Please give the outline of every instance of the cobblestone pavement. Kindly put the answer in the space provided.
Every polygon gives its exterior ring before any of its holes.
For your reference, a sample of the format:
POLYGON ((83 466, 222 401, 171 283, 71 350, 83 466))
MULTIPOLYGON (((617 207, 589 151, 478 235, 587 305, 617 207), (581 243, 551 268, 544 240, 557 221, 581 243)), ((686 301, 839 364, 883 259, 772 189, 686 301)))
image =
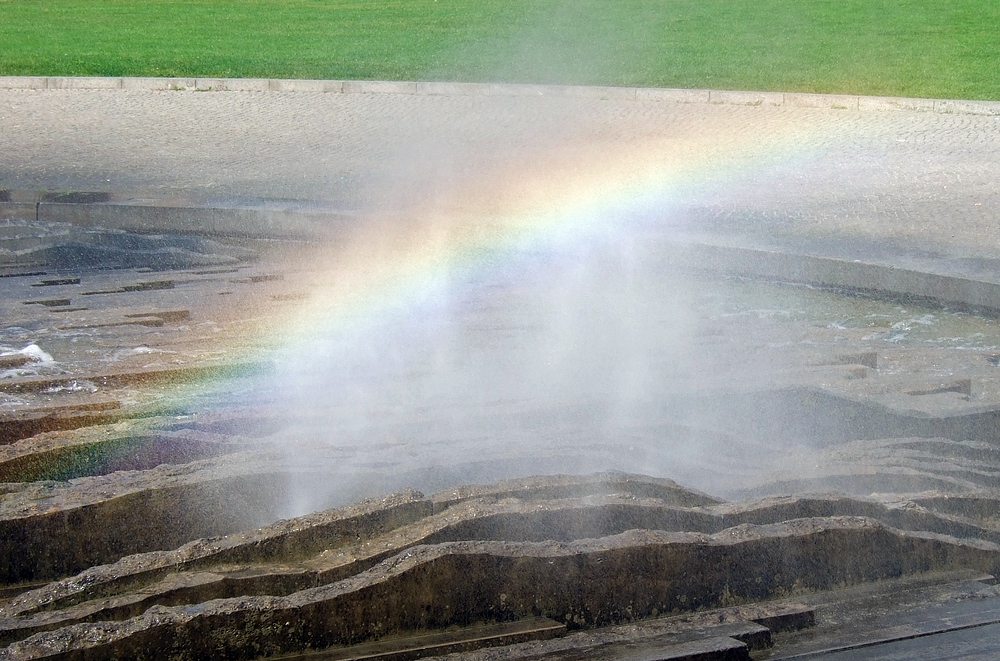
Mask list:
POLYGON ((97 190, 140 199, 176 199, 242 205, 310 202, 353 211, 393 208, 434 193, 500 162, 530 165, 541 154, 570 145, 598 145, 586 156, 599 171, 602 149, 626 153, 654 142, 683 144, 684 156, 702 164, 687 174, 668 212, 694 228, 713 231, 853 246, 860 252, 885 242, 906 250, 942 252, 952 256, 1000 258, 1000 117, 897 110, 870 111, 587 98, 259 92, 0 89, 0 189, 38 191, 97 190))

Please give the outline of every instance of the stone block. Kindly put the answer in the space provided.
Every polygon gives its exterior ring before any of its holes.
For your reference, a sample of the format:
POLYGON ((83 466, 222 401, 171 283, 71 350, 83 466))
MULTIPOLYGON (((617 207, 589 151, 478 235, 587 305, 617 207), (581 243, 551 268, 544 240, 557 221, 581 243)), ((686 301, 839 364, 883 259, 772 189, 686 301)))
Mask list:
POLYGON ((30 443, 20 445, 16 452, 10 446, 18 441, 46 432, 58 430, 70 430, 93 425, 104 424, 121 418, 118 401, 100 403, 86 408, 79 406, 47 407, 36 410, 31 410, 17 415, 7 414, 0 415, 0 476, 0 482, 22 482, 48 478, 37 478, 38 466, 45 463, 44 452, 37 452, 30 443))
POLYGON ((697 660, 730 661, 752 661, 747 644, 743 642, 730 637, 720 636, 666 646, 647 661, 689 661, 697 660))
POLYGON ((967 114, 997 116, 1000 115, 1000 102, 993 101, 957 100, 935 100, 934 105, 935 111, 941 113, 967 114))
POLYGON ((134 90, 170 90, 193 89, 197 88, 197 80, 194 78, 168 78, 146 77, 131 77, 122 79, 122 88, 134 90))
POLYGON ((36 216, 36 205, 32 203, 6 202, 0 202, 0 220, 16 219, 19 220, 34 220, 36 216))
POLYGON ((122 78, 100 77, 50 77, 46 79, 46 88, 63 90, 74 89, 120 89, 122 86, 122 78))
POLYGON ((418 82, 416 85, 416 93, 424 95, 461 96, 485 96, 491 93, 490 85, 486 84, 476 83, 442 82, 418 82))
MULTIPOLYGON (((209 568, 217 565, 270 562, 321 554, 310 561, 314 577, 283 567, 273 567, 267 574, 293 589, 303 589, 321 579, 328 582, 352 575, 413 546, 470 539, 559 540, 620 534, 631 528, 678 529, 714 532, 725 527, 724 521, 741 519, 731 511, 726 519, 707 512, 695 512, 672 506, 660 506, 658 502, 594 496, 623 486, 640 495, 660 481, 645 482, 639 475, 628 481, 605 480, 598 476, 585 476, 577 482, 555 479, 550 485, 555 491, 546 491, 542 481, 535 481, 536 491, 519 491, 517 500, 526 503, 540 497, 573 495, 588 498, 591 505, 550 504, 542 510, 509 500, 491 504, 498 495, 511 492, 473 490, 468 502, 454 501, 460 495, 453 493, 425 499, 415 492, 405 492, 335 510, 314 513, 247 532, 218 538, 210 547, 194 544, 171 551, 149 553, 85 571, 87 580, 67 579, 35 591, 7 607, 7 613, 27 614, 36 611, 36 604, 63 605, 89 599, 159 574, 209 568), (338 557, 323 553, 336 546, 344 551, 338 557), (380 542, 373 545, 364 540, 377 534, 380 542), (445 500, 452 505, 436 512, 445 500)), ((149 436, 163 438, 164 432, 143 432, 130 428, 108 434, 105 429, 92 429, 76 436, 62 435, 43 444, 50 452, 129 439, 133 443, 149 436)), ((200 582, 197 599, 222 598, 233 584, 219 579, 200 582)), ((6 451, 12 461, 32 456, 28 446, 6 451)), ((183 440, 184 431, 167 432, 183 440)), ((146 595, 156 602, 156 589, 146 595)), ((768 511, 759 515, 770 522, 768 511)), ((270 458, 262 457, 257 463, 266 463, 270 458)), ((679 494, 666 494, 671 501, 679 494)))
POLYGON ((709 102, 715 104, 757 106, 763 105, 772 106, 780 106, 784 105, 784 94, 777 92, 728 91, 721 91, 711 90, 709 93, 709 102))
POLYGON ((80 493, 75 504, 61 507, 57 505, 61 489, 50 489, 43 499, 32 495, 31 485, 24 487, 25 511, 48 506, 48 510, 35 516, 19 515, 10 501, 18 499, 8 493, 8 512, 0 518, 0 565, 3 569, 0 580, 7 583, 65 576, 98 564, 113 562, 126 555, 152 550, 174 548, 194 538, 227 533, 253 526, 276 516, 275 494, 281 491, 283 476, 261 470, 257 475, 224 473, 192 479, 199 471, 165 466, 145 473, 143 486, 124 480, 109 489, 103 476, 77 479, 76 490, 91 484, 90 496, 80 493), (147 481, 156 472, 164 479, 169 472, 175 474, 156 487, 147 481), (36 549, 37 553, 25 554, 24 549, 36 549), (65 534, 68 529, 75 530, 73 535, 65 534))
POLYGON ((710 90, 664 89, 656 88, 638 88, 636 91, 636 100, 643 101, 650 101, 684 103, 709 103, 710 90))
POLYGON ((223 91, 264 92, 269 90, 269 81, 266 79, 239 79, 217 78, 198 78, 196 81, 196 89, 200 90, 223 91))
POLYGON ((0 89, 47 89, 47 79, 43 77, 13 76, 0 76, 0 89))
POLYGON ((298 79, 294 80, 282 79, 272 79, 268 82, 270 91, 287 92, 306 92, 339 93, 343 92, 344 86, 344 81, 336 80, 310 80, 298 79))
POLYGON ((62 193, 44 193, 41 197, 41 202, 46 203, 89 204, 97 204, 110 202, 113 198, 112 194, 106 191, 70 191, 62 193))
POLYGON ((440 512, 459 502, 475 498, 512 498, 527 499, 550 498, 575 498, 614 493, 628 493, 635 497, 652 498, 675 505, 690 507, 717 505, 723 501, 698 491, 682 486, 670 479, 620 473, 613 471, 586 476, 549 476, 502 481, 491 485, 478 485, 457 487, 431 496, 436 512, 440 512))
POLYGON ((577 98, 584 98, 604 100, 634 100, 636 97, 636 89, 632 87, 590 86, 569 86, 562 89, 562 96, 577 98))
POLYGON ((851 95, 821 94, 791 93, 784 93, 784 100, 785 104, 794 107, 855 110, 858 109, 858 97, 851 95))
POLYGON ((9 198, 7 201, 20 204, 33 205, 41 200, 43 193, 34 190, 15 189, 7 191, 9 198))
POLYGON ((858 106, 860 110, 867 111, 889 111, 896 110, 929 112, 934 110, 935 101, 931 99, 908 98, 892 97, 874 97, 862 96, 858 98, 858 106))
POLYGON ((937 383, 920 388, 907 391, 907 394, 913 396, 923 396, 948 393, 957 393, 967 395, 971 395, 973 391, 973 385, 972 380, 965 378, 943 383, 937 383))
MULTIPOLYGON (((315 238, 336 235, 349 225, 352 218, 344 214, 284 210, 150 206, 122 204, 77 204, 43 203, 38 206, 38 219, 49 222, 65 222, 84 227, 99 227, 137 232, 171 232, 237 236, 260 235, 294 238, 315 238)), ((33 204, 30 217, 36 216, 33 204)))
POLYGON ((401 81, 343 81, 343 93, 362 94, 415 94, 417 85, 415 82, 401 81))
POLYGON ((834 364, 845 365, 859 365, 869 367, 876 370, 878 366, 878 354, 874 351, 839 355, 834 358, 834 364))
POLYGON ((679 243, 678 251, 670 257, 677 264, 692 264, 698 268, 738 274, 743 276, 768 278, 842 288, 861 292, 900 295, 916 300, 934 301, 957 306, 963 309, 994 311, 1000 310, 1000 283, 919 271, 882 264, 763 250, 711 245, 692 245, 681 248, 679 243))
POLYGON ((490 85, 491 94, 497 96, 526 97, 541 97, 564 96, 564 91, 566 86, 530 84, 497 83, 490 85))

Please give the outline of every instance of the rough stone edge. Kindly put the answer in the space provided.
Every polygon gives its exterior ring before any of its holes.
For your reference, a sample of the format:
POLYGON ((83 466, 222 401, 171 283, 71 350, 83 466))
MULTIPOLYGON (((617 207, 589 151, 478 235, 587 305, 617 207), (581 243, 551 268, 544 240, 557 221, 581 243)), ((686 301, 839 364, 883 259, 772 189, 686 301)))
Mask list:
POLYGON ((0 522, 21 520, 47 513, 69 492, 79 494, 72 507, 65 510, 88 507, 120 497, 128 496, 154 489, 201 484, 208 479, 270 474, 284 470, 273 466, 274 456, 256 451, 248 451, 214 458, 194 461, 183 465, 163 465, 147 471, 132 471, 114 475, 99 475, 77 478, 69 482, 13 483, 4 484, 8 489, 4 495, 6 501, 0 515, 0 522))
POLYGON ((138 234, 172 232, 206 236, 243 237, 263 234, 270 237, 294 240, 310 240, 336 237, 349 229, 356 218, 349 213, 324 210, 271 209, 248 207, 227 207, 173 206, 167 204, 73 203, 29 203, 0 201, 0 220, 15 219, 74 224, 78 227, 96 227, 134 232, 138 234))
MULTIPOLYGON (((664 246, 673 250, 668 259, 674 265, 693 265, 700 270, 735 273, 750 277, 814 284, 822 286, 955 305, 965 309, 1000 316, 1000 284, 959 274, 949 274, 895 266, 886 263, 806 254, 778 249, 732 247, 706 241, 665 241, 664 246)), ((35 216, 36 220, 69 223, 84 227, 95 226, 141 233, 150 231, 188 233, 211 236, 244 236, 250 234, 301 240, 320 240, 337 236, 351 226, 354 218, 344 213, 285 210, 279 211, 250 208, 214 208, 108 204, 41 204, 37 206, 0 202, 0 217, 35 216)), ((752 101, 764 97, 740 97, 752 101)))
POLYGON ((901 111, 1000 116, 1000 101, 890 97, 739 90, 719 90, 501 83, 478 83, 435 81, 406 81, 218 78, 88 77, 0 76, 0 90, 19 89, 23 90, 120 89, 156 91, 176 90, 215 91, 338 93, 349 94, 398 94, 428 96, 566 97, 611 100, 628 100, 729 105, 767 106, 869 111, 901 111))
POLYGON ((376 499, 366 499, 346 507, 327 510, 277 522, 254 530, 237 532, 227 535, 192 540, 173 550, 151 551, 128 555, 116 562, 92 566, 67 579, 56 580, 42 587, 22 594, 0 609, 0 613, 7 616, 46 609, 50 603, 62 603, 73 595, 99 586, 101 571, 109 569, 119 583, 137 582, 173 569, 194 569, 207 560, 262 561, 285 547, 305 538, 320 536, 334 543, 345 531, 367 526, 388 526, 382 533, 412 523, 431 514, 431 506, 418 491, 404 491, 376 499))
MULTIPOLYGON (((814 284, 822 286, 955 305, 965 309, 1000 316, 1000 284, 959 274, 938 273, 877 262, 805 254, 778 249, 745 248, 698 241, 666 241, 664 246, 674 251, 667 256, 673 265, 693 265, 700 270, 735 273, 749 277, 814 284)), ((66 222, 85 227, 94 226, 143 233, 155 227, 158 232, 191 233, 210 236, 240 236, 255 234, 300 240, 320 240, 337 236, 352 224, 353 217, 342 213, 261 210, 252 208, 234 208, 230 209, 109 204, 40 204, 37 208, 13 203, 0 203, 0 218, 17 216, 18 210, 41 221, 66 222)))
MULTIPOLYGON (((677 517, 676 525, 693 527, 647 528, 667 532, 688 532, 712 535, 735 526, 766 526, 806 518, 860 517, 875 520, 898 530, 999 543, 1000 539, 990 531, 955 518, 920 507, 907 507, 871 499, 828 494, 799 497, 767 498, 748 502, 719 504, 706 507, 686 507, 611 497, 600 498, 586 505, 562 500, 541 500, 525 510, 503 502, 468 500, 456 509, 450 509, 387 530, 356 547, 346 546, 355 571, 363 571, 386 556, 383 543, 396 554, 418 545, 449 543, 464 539, 466 526, 511 518, 516 528, 520 518, 578 516, 581 511, 622 508, 639 515, 677 517), (377 539, 379 548, 373 552, 367 545, 377 539)), ((240 533, 212 540, 194 541, 175 550, 139 554, 108 565, 92 567, 75 576, 62 579, 23 594, 0 609, 0 624, 5 617, 28 618, 24 623, 31 625, 32 616, 40 612, 71 608, 82 601, 119 594, 120 589, 133 590, 152 574, 154 579, 165 572, 199 570, 206 560, 225 561, 217 552, 250 545, 279 534, 300 532, 315 519, 322 525, 338 519, 342 522, 376 513, 365 508, 340 508, 274 524, 251 533, 240 533), (192 552, 195 557, 180 557, 192 552)), ((382 508, 396 508, 406 492, 380 500, 361 501, 360 505, 381 503, 382 508)), ((323 561, 310 565, 317 573, 331 570, 323 561)), ((586 537, 603 537, 624 532, 585 532, 586 537)), ((245 557, 238 562, 253 562, 253 558, 245 557)))
MULTIPOLYGON (((52 604, 74 602, 75 595, 101 588, 109 575, 116 583, 142 581, 168 570, 193 570, 206 564, 229 562, 262 562, 290 544, 301 544, 294 538, 333 537, 332 529, 355 526, 360 521, 383 518, 396 519, 396 524, 381 531, 386 534, 459 504, 486 498, 520 498, 547 500, 553 497, 552 491, 581 491, 575 494, 561 493, 561 497, 586 495, 591 496, 605 489, 627 489, 629 484, 639 487, 655 486, 663 490, 676 492, 673 507, 684 507, 683 500, 693 500, 688 505, 719 505, 725 502, 686 488, 670 480, 616 472, 577 476, 565 475, 532 477, 519 480, 510 480, 487 486, 460 487, 426 498, 418 492, 407 490, 376 498, 366 499, 354 504, 278 521, 258 529, 187 542, 177 548, 136 553, 114 562, 90 567, 73 576, 57 580, 21 595, 0 609, 0 616, 47 610, 52 604)), ((209 463, 211 459, 193 463, 209 463)))
POLYGON ((729 560, 766 556, 779 564, 811 552, 821 538, 832 545, 824 557, 831 563, 802 586, 760 567, 761 576, 773 576, 773 585, 755 585, 748 579, 733 587, 732 598, 756 602, 760 594, 802 589, 825 589, 828 585, 863 582, 927 571, 930 557, 950 567, 995 571, 1000 546, 959 540, 945 536, 903 532, 859 516, 799 520, 764 526, 738 526, 713 535, 635 531, 606 538, 570 543, 532 543, 460 542, 414 548, 350 579, 281 597, 258 597, 215 600, 196 606, 152 607, 144 615, 124 621, 73 625, 61 630, 38 634, 0 650, 0 659, 95 658, 99 655, 155 657, 169 650, 177 658, 202 658, 209 645, 219 658, 247 658, 361 642, 396 632, 487 618, 514 619, 529 612, 585 626, 602 626, 655 614, 648 607, 666 599, 658 613, 677 607, 676 584, 682 575, 687 587, 712 585, 704 602, 692 606, 708 607, 730 599, 730 582, 743 568, 729 560), (619 577, 634 573, 634 558, 651 553, 643 569, 658 576, 655 585, 614 595, 615 604, 607 601, 615 586, 601 586, 578 580, 600 565, 602 572, 619 568, 619 577), (453 594, 443 589, 444 607, 413 614, 404 609, 406 598, 470 569, 487 569, 481 581, 471 581, 453 594), (716 580, 686 574, 661 575, 663 566, 684 567, 683 559, 707 553, 731 573, 716 580), (847 567, 835 547, 875 544, 893 554, 873 553, 863 567, 847 567), (543 581, 553 583, 541 602, 533 590, 543 581), (498 595, 491 603, 481 604, 481 586, 498 595), (300 619, 295 628, 287 629, 292 612, 300 619), (220 631, 222 636, 198 636, 205 631, 220 631), (591 603, 600 603, 599 611, 589 612, 591 603), (721 593, 714 589, 724 578, 725 586, 721 593), (357 608, 359 598, 367 607, 357 608))
MULTIPOLYGON (((468 524, 475 525, 510 516, 534 517, 543 514, 575 516, 604 507, 622 507, 634 511, 660 510, 687 517, 703 518, 703 529, 693 532, 711 534, 724 527, 722 518, 698 509, 656 505, 612 497, 605 497, 586 505, 558 500, 535 503, 525 512, 508 504, 478 502, 473 499, 452 509, 410 522, 354 545, 332 547, 346 552, 349 562, 330 565, 322 559, 331 551, 325 551, 304 564, 318 575, 335 574, 336 578, 324 579, 323 585, 343 580, 369 569, 376 564, 416 546, 463 541, 462 532, 468 524)), ((42 630, 49 629, 58 613, 72 610, 79 604, 103 598, 109 603, 126 592, 141 591, 146 598, 155 595, 157 588, 151 584, 177 573, 203 570, 204 560, 225 562, 226 558, 214 558, 214 548, 206 556, 207 543, 215 540, 196 540, 175 550, 137 554, 111 564, 92 567, 78 574, 23 593, 6 605, 0 606, 0 638, 15 642, 20 628, 37 629, 37 623, 41 621, 42 630), (177 558, 187 550, 200 556, 192 559, 177 558)), ((92 620, 96 611, 88 610, 82 618, 70 614, 59 626, 66 626, 92 620)), ((174 601, 177 597, 176 585, 167 589, 174 601)), ((598 537, 624 533, 620 532, 593 535, 598 537)), ((211 596, 200 598, 211 600, 225 597, 211 596)), ((474 536, 473 541, 491 541, 474 536)), ((220 538, 223 543, 231 536, 220 538)), ((241 559, 249 564, 253 559, 241 559)), ((104 619, 121 619, 112 616, 104 619)))
POLYGON ((648 497, 660 499, 669 498, 674 506, 705 506, 721 504, 726 501, 679 484, 672 480, 616 471, 607 471, 586 475, 563 475, 537 476, 499 481, 488 485, 461 485, 439 492, 427 498, 434 503, 435 513, 443 510, 454 504, 472 499, 513 497, 522 498, 559 498, 574 497, 573 492, 584 491, 600 485, 606 485, 636 495, 643 493, 648 497), (650 489, 657 493, 649 494, 650 489))
POLYGON ((705 271, 731 274, 760 279, 802 283, 848 291, 892 296, 907 300, 928 301, 956 306, 960 308, 1000 316, 1000 283, 968 277, 894 266, 886 263, 805 254, 768 249, 735 247, 704 242, 667 241, 663 243, 665 258, 671 265, 705 271))
MULTIPOLYGON (((68 414, 80 414, 90 419, 104 421, 80 427, 55 428, 26 437, 5 445, 0 445, 0 482, 32 483, 46 480, 42 479, 26 479, 22 471, 28 470, 36 456, 41 462, 56 461, 74 456, 79 452, 102 452, 133 441, 137 443, 162 441, 198 444, 221 449, 228 446, 238 451, 254 448, 233 441, 233 437, 188 430, 164 430, 125 427, 121 424, 133 422, 132 418, 122 417, 121 408, 107 410, 89 411, 72 411, 68 414)), ((53 413, 43 409, 37 415, 46 420, 59 413, 53 413)), ((208 459, 220 455, 206 455, 196 459, 208 459)))
MULTIPOLYGON (((57 580, 21 594, 0 608, 0 638, 4 627, 12 623, 31 625, 32 618, 40 614, 47 620, 53 612, 69 609, 83 602, 120 595, 124 591, 142 589, 146 595, 154 592, 148 585, 172 573, 203 570, 215 563, 223 564, 234 559, 225 557, 226 551, 253 548, 259 542, 285 532, 281 528, 296 524, 292 532, 299 532, 306 518, 323 518, 320 524, 338 523, 355 526, 355 519, 374 518, 380 510, 354 512, 356 505, 276 523, 253 532, 192 541, 174 550, 140 553, 109 564, 91 567, 73 576, 57 580), (351 514, 334 520, 331 515, 351 514)), ((335 544, 330 548, 345 550, 351 561, 335 568, 323 561, 326 551, 306 561, 306 565, 319 574, 335 570, 347 570, 344 578, 360 573, 386 558, 419 545, 430 545, 460 541, 467 527, 511 517, 576 516, 603 508, 624 508, 630 512, 651 514, 656 511, 686 519, 687 526, 700 519, 699 528, 669 531, 708 534, 739 524, 773 524, 781 521, 764 513, 760 520, 727 522, 725 517, 700 508, 653 504, 608 496, 584 504, 562 500, 531 501, 531 507, 525 510, 506 503, 492 503, 471 499, 445 511, 401 523, 355 545, 339 546, 335 544)), ((264 558, 248 556, 236 559, 234 564, 262 562, 264 558)), ((382 499, 383 508, 399 508, 399 504, 382 499)), ((851 510, 837 516, 868 516, 851 510)), ((593 535, 599 537, 624 533, 620 531, 593 535)), ((396 501, 407 493, 393 495, 396 501)), ((378 503, 371 499, 358 504, 378 503)), ((478 536, 472 540, 487 541, 478 536)))

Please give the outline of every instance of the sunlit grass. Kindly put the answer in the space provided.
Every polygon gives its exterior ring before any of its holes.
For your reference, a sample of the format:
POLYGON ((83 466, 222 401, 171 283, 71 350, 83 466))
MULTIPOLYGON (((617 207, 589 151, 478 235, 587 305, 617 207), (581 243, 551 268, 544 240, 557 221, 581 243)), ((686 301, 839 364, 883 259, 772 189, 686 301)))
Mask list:
POLYGON ((0 0, 0 75, 196 76, 493 81, 837 92, 884 95, 1000 99, 1000 0, 122 0, 0 0))

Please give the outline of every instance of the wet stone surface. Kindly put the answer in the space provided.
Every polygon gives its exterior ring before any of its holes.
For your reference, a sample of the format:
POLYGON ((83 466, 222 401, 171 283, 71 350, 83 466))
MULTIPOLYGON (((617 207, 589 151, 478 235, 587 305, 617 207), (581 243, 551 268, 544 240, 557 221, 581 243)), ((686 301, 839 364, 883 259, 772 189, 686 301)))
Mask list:
POLYGON ((243 658, 340 646, 383 640, 391 654, 394 640, 422 631, 472 625, 543 617, 594 633, 556 643, 519 644, 508 650, 512 658, 592 653, 616 655, 613 645, 766 649, 773 644, 771 633, 813 626, 813 610, 793 603, 752 604, 845 586, 945 571, 994 572, 1000 557, 1000 548, 993 543, 893 528, 873 517, 842 514, 860 508, 877 515, 892 511, 876 503, 827 498, 820 508, 833 516, 794 518, 816 512, 819 502, 804 499, 725 505, 662 480, 612 473, 583 478, 540 478, 424 498, 419 494, 405 494, 276 524, 256 531, 196 542, 174 551, 136 556, 24 593, 0 608, 4 658, 27 659, 57 654, 181 658, 243 658), (638 628, 601 630, 602 626, 634 621, 638 628), (684 611, 700 611, 681 619, 649 619, 684 611), (876 551, 858 559, 849 550, 862 547, 876 551), (720 637, 743 641, 745 647, 719 641, 720 637), (575 498, 551 500, 569 490, 575 498))
POLYGON ((739 659, 851 653, 854 648, 1000 623, 997 588, 1000 389, 997 275, 995 116, 568 98, 4 89, 0 125, 15 122, 0 170, 0 609, 0 659, 251 658, 276 655, 393 661, 448 654, 454 659, 739 659), (840 288, 818 287, 820 266, 843 276, 840 288), (569 225, 555 212, 598 199, 569 225), (150 125, 183 139, 148 141, 150 125))
MULTIPOLYGON (((245 658, 326 649, 330 658, 425 656, 446 653, 497 658, 616 658, 659 650, 732 659, 840 643, 836 633, 869 639, 872 631, 847 627, 821 596, 848 585, 880 585, 894 604, 894 582, 920 576, 981 576, 996 572, 998 459, 994 447, 1000 335, 989 318, 786 285, 669 270, 659 273, 658 304, 632 320, 650 367, 627 398, 593 375, 615 375, 613 364, 589 357, 624 326, 567 337, 571 351, 550 356, 555 368, 529 366, 551 328, 547 309, 565 291, 545 289, 538 280, 491 285, 451 310, 447 335, 411 327, 407 338, 375 326, 367 340, 397 349, 389 364, 345 334, 328 351, 344 374, 304 370, 313 394, 282 392, 311 354, 288 354, 275 340, 331 286, 332 274, 279 244, 227 265, 164 270, 63 268, 0 278, 7 295, 0 460, 3 592, 0 610, 0 658, 245 658), (679 482, 620 473, 591 473, 606 467, 671 476, 679 482), (509 368, 528 365, 528 383, 507 379, 509 368), (813 625, 816 637, 776 633, 813 625), (670 314, 682 307, 690 312, 679 326, 670 314), (365 389, 343 389, 348 377, 365 389), (759 609, 785 613, 769 620, 759 609)), ((588 303, 566 309, 573 326, 597 320, 588 303)), ((621 275, 615 261, 595 266, 588 279, 621 275)), ((378 319, 405 319, 398 309, 378 319)), ((910 617, 901 600, 897 621, 910 617)))

